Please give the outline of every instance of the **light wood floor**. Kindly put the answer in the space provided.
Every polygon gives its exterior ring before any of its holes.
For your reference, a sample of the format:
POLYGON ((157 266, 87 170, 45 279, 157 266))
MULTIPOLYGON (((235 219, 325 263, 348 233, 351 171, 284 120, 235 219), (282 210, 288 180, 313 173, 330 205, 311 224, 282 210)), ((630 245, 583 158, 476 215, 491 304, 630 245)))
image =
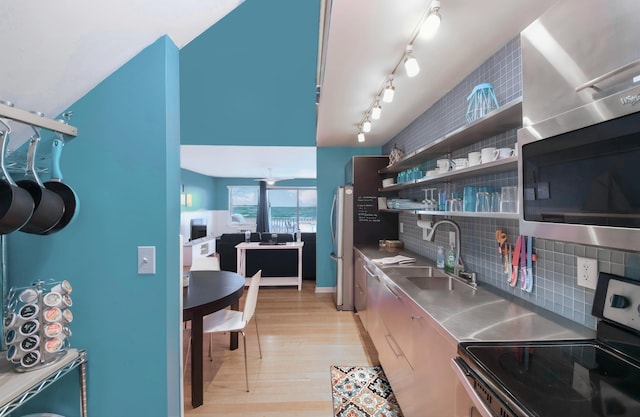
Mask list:
POLYGON ((229 335, 213 335, 213 362, 206 357, 209 337, 205 337, 204 384, 205 388, 203 405, 195 409, 191 407, 190 362, 186 365, 184 378, 185 390, 185 416, 266 417, 333 417, 330 377, 330 365, 373 365, 378 363, 375 352, 356 315, 352 312, 336 311, 333 299, 334 295, 329 293, 315 293, 315 281, 304 281, 302 292, 292 287, 270 288, 260 287, 256 312, 262 345, 263 359, 259 356, 254 323, 250 322, 247 333, 247 342, 250 392, 246 393, 241 335, 238 350, 232 351, 228 349, 229 335))

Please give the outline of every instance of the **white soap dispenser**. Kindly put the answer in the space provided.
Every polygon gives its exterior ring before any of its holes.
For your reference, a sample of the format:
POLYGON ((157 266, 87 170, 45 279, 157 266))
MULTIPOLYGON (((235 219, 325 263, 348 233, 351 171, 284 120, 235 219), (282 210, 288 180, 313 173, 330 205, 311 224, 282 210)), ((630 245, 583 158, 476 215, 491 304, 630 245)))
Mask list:
POLYGON ((442 246, 438 246, 437 251, 437 268, 442 269, 445 267, 445 260, 444 249, 442 246))

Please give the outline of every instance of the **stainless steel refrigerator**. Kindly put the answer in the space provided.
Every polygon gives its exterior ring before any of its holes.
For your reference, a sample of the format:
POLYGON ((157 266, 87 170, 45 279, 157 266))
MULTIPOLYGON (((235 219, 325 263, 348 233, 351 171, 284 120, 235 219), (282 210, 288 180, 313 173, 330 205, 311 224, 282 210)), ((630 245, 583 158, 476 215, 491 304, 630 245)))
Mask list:
POLYGON ((335 193, 332 208, 331 217, 333 248, 331 258, 335 266, 336 276, 336 284, 335 301, 338 310, 354 310, 354 300, 353 251, 354 245, 378 245, 379 239, 398 239, 398 213, 382 212, 378 211, 378 190, 381 186, 381 179, 377 171, 388 164, 388 156, 358 156, 352 158, 346 168, 345 179, 346 185, 338 187, 335 193))

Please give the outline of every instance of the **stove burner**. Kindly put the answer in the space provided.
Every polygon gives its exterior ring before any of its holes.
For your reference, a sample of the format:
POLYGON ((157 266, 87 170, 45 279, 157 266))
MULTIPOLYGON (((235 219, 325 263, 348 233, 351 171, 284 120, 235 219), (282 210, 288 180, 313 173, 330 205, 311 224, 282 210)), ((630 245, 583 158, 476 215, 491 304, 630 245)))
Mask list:
POLYGON ((510 376, 509 383, 521 385, 521 389, 532 390, 548 398, 562 399, 564 401, 582 401, 586 399, 595 398, 598 394, 597 388, 589 378, 580 382, 580 390, 576 390, 574 368, 570 363, 549 358, 545 355, 536 355, 535 348, 517 347, 512 351, 508 351, 499 355, 498 360, 499 366, 510 376))
POLYGON ((599 319, 596 338, 592 340, 485 342, 461 342, 458 348, 460 360, 470 368, 466 378, 479 384, 472 387, 481 386, 489 395, 476 397, 500 416, 540 417, 640 417, 640 322, 637 317, 640 305, 630 309, 621 308, 619 304, 611 303, 612 295, 623 296, 631 300, 640 300, 640 282, 600 272, 592 312, 599 319), (507 409, 506 414, 501 411, 507 409))

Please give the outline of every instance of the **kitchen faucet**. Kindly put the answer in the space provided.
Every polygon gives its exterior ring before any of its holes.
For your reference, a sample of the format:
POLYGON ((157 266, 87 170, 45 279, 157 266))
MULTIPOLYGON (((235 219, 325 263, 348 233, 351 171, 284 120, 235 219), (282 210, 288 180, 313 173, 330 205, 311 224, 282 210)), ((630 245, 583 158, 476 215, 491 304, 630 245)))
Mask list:
POLYGON ((435 232, 438 227, 443 224, 449 224, 454 228, 456 237, 455 239, 456 253, 456 264, 454 267, 454 275, 458 276, 460 273, 465 271, 465 266, 461 254, 461 233, 460 228, 458 224, 451 220, 446 219, 442 219, 432 224, 429 232, 426 238, 427 241, 433 242, 435 237, 435 232))

